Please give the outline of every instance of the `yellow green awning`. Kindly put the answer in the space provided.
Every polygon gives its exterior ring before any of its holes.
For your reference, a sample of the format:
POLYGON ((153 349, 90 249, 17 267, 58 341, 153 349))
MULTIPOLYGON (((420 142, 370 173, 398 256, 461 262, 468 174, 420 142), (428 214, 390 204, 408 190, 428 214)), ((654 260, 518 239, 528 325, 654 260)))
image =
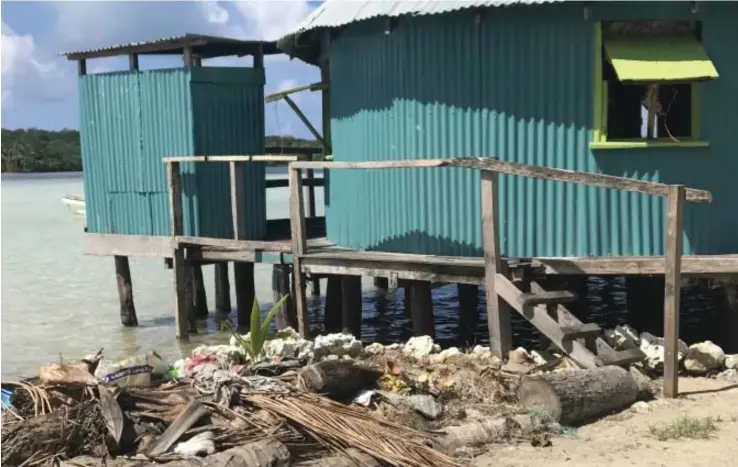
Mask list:
POLYGON ((718 78, 718 73, 701 43, 693 37, 662 37, 660 38, 622 38, 604 39, 604 45, 607 59, 612 65, 620 81, 634 83, 679 82, 689 82, 711 80, 718 78))

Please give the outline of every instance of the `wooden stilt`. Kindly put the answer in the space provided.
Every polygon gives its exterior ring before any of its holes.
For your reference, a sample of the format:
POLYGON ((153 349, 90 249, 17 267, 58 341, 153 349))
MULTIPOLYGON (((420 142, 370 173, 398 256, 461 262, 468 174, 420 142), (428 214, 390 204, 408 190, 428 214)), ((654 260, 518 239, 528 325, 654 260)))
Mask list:
POLYGON ((625 281, 626 289, 627 323, 640 332, 646 331, 658 335, 663 335, 663 322, 661 310, 663 307, 664 278, 659 276, 651 276, 641 275, 639 276, 626 276, 625 281))
POLYGON ((478 286, 470 284, 457 284, 459 307, 459 324, 458 331, 460 341, 466 345, 471 345, 474 341, 474 334, 478 321, 479 314, 478 309, 478 286))
POLYGON ((216 310, 225 313, 229 313, 232 309, 230 293, 230 287, 228 266, 228 262, 222 262, 220 263, 215 263, 214 267, 215 285, 215 301, 216 310))
POLYGON ((486 305, 487 309, 490 350, 496 356, 503 359, 507 358, 509 352, 512 348, 512 331, 510 317, 510 309, 507 303, 499 298, 495 284, 497 273, 505 275, 501 261, 501 254, 499 248, 499 233, 497 228, 498 220, 498 196, 497 173, 490 171, 482 171, 481 176, 482 180, 481 187, 482 227, 485 274, 486 305))
POLYGON ((120 303, 120 317, 122 325, 128 327, 138 326, 138 324, 134 302, 131 276, 128 257, 124 256, 114 256, 118 294, 120 303))
POLYGON ((297 328, 297 323, 292 296, 292 291, 290 281, 290 266, 286 264, 274 264, 272 274, 272 284, 273 298, 275 303, 282 299, 286 294, 291 296, 281 305, 276 317, 276 324, 278 331, 288 327, 297 328))
POLYGON ((254 272, 254 263, 246 262, 234 262, 234 284, 236 295, 236 303, 238 322, 238 330, 243 331, 249 329, 250 323, 251 311, 255 297, 254 272))
POLYGON ((403 310, 406 318, 408 319, 412 319, 410 303, 410 295, 411 295, 409 286, 405 285, 403 288, 404 295, 403 298, 403 310))
POLYGON ((389 279, 385 277, 375 277, 373 280, 375 289, 376 288, 385 291, 387 291, 389 287, 389 279))
POLYGON ((201 264, 194 264, 191 266, 193 287, 193 303, 195 307, 195 315, 197 320, 203 320, 207 318, 209 311, 201 264))
POLYGON ((362 303, 361 276, 349 276, 347 275, 342 277, 341 281, 342 317, 342 332, 354 335, 357 339, 361 337, 362 303))
POLYGON ((197 326, 197 309, 195 299, 196 292, 195 291, 196 286, 194 281, 195 275, 193 265, 189 262, 185 262, 185 278, 186 282, 185 284, 187 292, 187 312, 189 328, 189 334, 197 334, 198 331, 197 326))
POLYGON ((324 326, 326 333, 336 333, 342 331, 342 278, 338 275, 329 275, 327 279, 327 283, 325 303, 324 326))
POLYGON ((295 307, 298 323, 298 330, 301 336, 307 338, 309 334, 309 325, 305 285, 305 276, 301 265, 302 257, 307 251, 307 240, 304 207, 302 198, 303 194, 303 186, 300 169, 289 168, 288 175, 290 194, 290 222, 293 257, 293 290, 295 307))
POLYGON ((671 185, 668 192, 667 231, 665 261, 664 316, 664 386, 663 391, 664 397, 675 398, 678 394, 678 349, 680 309, 681 267, 682 247, 683 223, 682 209, 685 198, 685 187, 681 185, 671 185))
POLYGON ((720 327, 723 331, 723 335, 720 344, 724 351, 729 354, 738 353, 738 278, 732 278, 725 281, 715 288, 716 302, 718 312, 720 316, 720 327))
MULTIPOLYGON (((188 274, 183 247, 175 247, 172 253, 172 265, 175 289, 175 308, 176 338, 187 341, 189 334, 189 315, 191 300, 188 283, 188 274)), ((172 237, 183 234, 183 217, 180 167, 178 162, 169 162, 167 166, 167 172, 170 203, 170 233, 172 237)))
POLYGON ((435 328, 432 298, 432 288, 430 283, 425 281, 413 281, 409 287, 410 295, 409 300, 410 312, 412 319, 414 334, 418 336, 426 335, 435 338, 435 328))
POLYGON ((320 279, 317 277, 313 277, 310 282, 311 296, 316 297, 320 297, 321 293, 320 284, 320 279))

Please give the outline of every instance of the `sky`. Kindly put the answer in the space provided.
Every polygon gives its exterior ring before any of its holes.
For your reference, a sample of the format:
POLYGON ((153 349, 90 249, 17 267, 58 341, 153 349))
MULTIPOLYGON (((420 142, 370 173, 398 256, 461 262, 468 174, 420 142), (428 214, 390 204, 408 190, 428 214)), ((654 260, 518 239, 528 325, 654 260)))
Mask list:
MULTIPOLYGON (((92 1, 17 2, 3 1, 1 5, 2 29, 1 53, 2 69, 2 127, 11 129, 31 127, 52 130, 78 127, 77 64, 57 55, 65 52, 194 33, 245 39, 274 40, 293 30, 320 2, 293 0, 215 1, 202 0, 189 2, 175 1, 146 2, 92 1)), ((320 81, 319 69, 282 55, 265 58, 266 78, 265 93, 320 81)), ((265 104, 266 134, 311 137, 310 133, 284 102, 265 104)), ((321 102, 319 92, 304 92, 295 95, 297 104, 320 132, 321 102)), ((87 73, 97 73, 124 70, 128 67, 127 57, 88 59, 87 73)), ((171 68, 181 65, 181 58, 144 56, 139 59, 141 69, 171 68)), ((203 66, 250 66, 250 58, 221 58, 203 61, 203 66)))

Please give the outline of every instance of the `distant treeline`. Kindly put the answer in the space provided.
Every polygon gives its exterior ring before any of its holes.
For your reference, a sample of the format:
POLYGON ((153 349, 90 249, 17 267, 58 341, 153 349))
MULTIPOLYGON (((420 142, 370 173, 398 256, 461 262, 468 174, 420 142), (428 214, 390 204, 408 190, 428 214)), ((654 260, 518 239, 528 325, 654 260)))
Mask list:
MULTIPOLYGON (((82 171, 79 131, 75 130, 50 131, 38 129, 32 129, 12 130, 2 129, 1 139, 2 153, 2 172, 47 172, 82 171)), ((317 141, 301 139, 291 136, 267 136, 265 142, 267 147, 321 147, 317 141)))

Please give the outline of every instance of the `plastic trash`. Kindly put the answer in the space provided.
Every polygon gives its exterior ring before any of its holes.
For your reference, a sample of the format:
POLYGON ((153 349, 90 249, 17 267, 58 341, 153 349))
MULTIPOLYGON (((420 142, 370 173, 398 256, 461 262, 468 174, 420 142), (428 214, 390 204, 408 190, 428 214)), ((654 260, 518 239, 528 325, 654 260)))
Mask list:
POLYGON ((11 397, 13 393, 13 390, 11 389, 2 388, 1 391, 2 391, 1 410, 3 411, 9 408, 13 408, 13 406, 11 402, 11 397))
POLYGON ((146 387, 150 386, 153 380, 166 377, 170 366, 154 351, 149 351, 148 353, 128 358, 112 364, 104 362, 100 363, 95 374, 101 383, 121 387, 146 387))

